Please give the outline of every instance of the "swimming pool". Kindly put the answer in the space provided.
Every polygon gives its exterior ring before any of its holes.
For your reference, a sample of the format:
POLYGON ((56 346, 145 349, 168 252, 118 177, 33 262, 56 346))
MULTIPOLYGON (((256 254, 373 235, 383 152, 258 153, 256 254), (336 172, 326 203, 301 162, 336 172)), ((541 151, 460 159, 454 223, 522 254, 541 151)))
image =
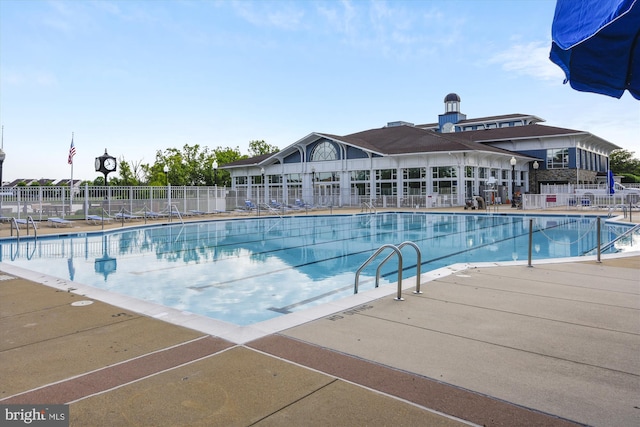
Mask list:
MULTIPOLYGON (((221 220, 146 227, 134 227, 104 233, 100 232, 14 241, 3 240, 0 244, 0 262, 123 295, 242 326, 252 324, 333 301, 353 294, 355 271, 375 251, 383 245, 412 241, 420 247, 422 254, 422 272, 434 270, 451 264, 526 260, 528 256, 529 220, 533 220, 533 259, 572 257, 590 252, 597 246, 596 219, 591 216, 549 216, 411 213, 381 213, 377 214, 272 217, 221 220)), ((603 223, 601 229, 601 243, 611 242, 631 228, 624 225, 603 223)), ((417 260, 415 250, 403 250, 403 278, 415 277, 417 260)), ((363 270, 360 279, 360 293, 374 288, 375 263, 363 270)), ((381 286, 397 280, 397 262, 387 262, 382 272, 381 286)), ((619 246, 611 245, 606 251, 621 251, 619 246)), ((414 281, 405 281, 405 288, 416 285, 414 281)))

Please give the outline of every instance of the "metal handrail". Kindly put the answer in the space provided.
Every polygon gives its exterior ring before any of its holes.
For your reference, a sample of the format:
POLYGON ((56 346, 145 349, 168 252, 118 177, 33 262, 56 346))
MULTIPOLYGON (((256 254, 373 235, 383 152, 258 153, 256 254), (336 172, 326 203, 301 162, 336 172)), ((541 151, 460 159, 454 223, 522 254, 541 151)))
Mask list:
POLYGON ((366 202, 362 202, 361 207, 361 212, 363 212, 367 209, 369 213, 377 213, 377 210, 373 203, 366 202))
POLYGON ((360 266, 356 272, 355 278, 354 289, 354 294, 358 293, 359 276, 362 270, 370 263, 383 251, 388 248, 392 249, 396 253, 398 257, 398 269, 397 292, 397 296, 394 300, 401 301, 405 300, 401 297, 402 287, 402 254, 398 247, 394 245, 390 244, 383 245, 360 266))
POLYGON ((33 219, 32 216, 29 215, 27 218, 27 235, 29 235, 29 224, 30 222, 32 226, 34 231, 34 236, 37 240, 37 228, 33 219))
MULTIPOLYGON (((421 262, 422 256, 421 251, 419 247, 416 243, 410 241, 406 241, 396 246, 400 251, 403 247, 408 245, 413 247, 416 251, 417 256, 416 275, 416 290, 412 293, 418 294, 422 293, 420 289, 421 279, 421 262)), ((376 276, 375 287, 379 287, 379 282, 381 270, 382 266, 395 254, 391 253, 380 263, 378 267, 376 272, 376 276)))
POLYGON ((177 207, 176 205, 170 205, 169 212, 169 222, 173 221, 172 220, 173 214, 173 210, 175 207, 175 211, 177 215, 180 220, 180 221, 184 226, 184 222, 180 212, 177 207))
POLYGON ((15 226, 16 233, 16 236, 19 241, 20 236, 19 227, 15 217, 13 217, 10 222, 11 226, 10 233, 11 237, 13 237, 13 232, 15 226))

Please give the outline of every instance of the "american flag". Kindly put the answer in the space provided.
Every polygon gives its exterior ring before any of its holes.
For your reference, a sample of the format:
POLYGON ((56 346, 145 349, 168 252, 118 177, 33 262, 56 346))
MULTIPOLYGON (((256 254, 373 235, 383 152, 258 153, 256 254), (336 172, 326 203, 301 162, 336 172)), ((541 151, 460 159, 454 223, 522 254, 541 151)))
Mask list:
POLYGON ((68 164, 72 165, 73 163, 73 157, 75 156, 76 152, 75 146, 73 140, 73 136, 72 138, 69 152, 68 159, 68 164))

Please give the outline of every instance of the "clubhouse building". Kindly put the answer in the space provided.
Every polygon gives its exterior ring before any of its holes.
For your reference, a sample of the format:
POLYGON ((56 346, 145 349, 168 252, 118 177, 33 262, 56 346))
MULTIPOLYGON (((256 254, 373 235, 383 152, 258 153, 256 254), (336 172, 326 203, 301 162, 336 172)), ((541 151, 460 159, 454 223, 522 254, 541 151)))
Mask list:
POLYGON ((363 202, 388 207, 413 207, 462 206, 471 197, 482 196, 489 202, 506 203, 516 193, 537 193, 540 184, 591 183, 608 170, 609 152, 621 148, 589 132, 542 125, 543 119, 533 115, 513 114, 468 119, 460 110, 460 97, 453 92, 444 98, 444 112, 438 116, 438 122, 418 125, 401 121, 389 123, 383 127, 340 136, 327 133, 313 132, 276 153, 241 160, 221 166, 231 174, 231 188, 237 197, 263 204, 273 200, 292 205, 297 200, 314 205, 333 206, 360 206, 363 202))

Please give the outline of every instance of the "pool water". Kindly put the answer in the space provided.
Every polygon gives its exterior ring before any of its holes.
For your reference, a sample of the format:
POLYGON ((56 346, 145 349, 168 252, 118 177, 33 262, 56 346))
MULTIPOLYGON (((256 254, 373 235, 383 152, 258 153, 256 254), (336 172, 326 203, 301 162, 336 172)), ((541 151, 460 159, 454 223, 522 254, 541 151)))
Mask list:
MULTIPOLYGON (((0 261, 34 271, 238 325, 248 325, 352 295, 356 270, 382 245, 412 241, 420 247, 422 255, 422 273, 456 263, 493 262, 528 259, 529 223, 533 225, 533 259, 572 257, 588 253, 597 247, 596 221, 595 217, 408 213, 384 213, 372 215, 297 216, 223 220, 134 228, 61 237, 41 237, 36 240, 23 239, 19 242, 3 240, 0 245, 0 261)), ((416 276, 416 250, 407 245, 403 251, 403 279, 416 276)), ((611 242, 631 227, 603 223, 601 227, 601 244, 611 242)), ((373 288, 377 265, 373 263, 360 274, 359 293, 373 288)), ((397 261, 390 260, 382 270, 380 286, 397 280, 397 261)), ((619 251, 619 247, 612 244, 607 251, 619 251)), ((414 286, 416 282, 406 280, 404 287, 414 286)))

